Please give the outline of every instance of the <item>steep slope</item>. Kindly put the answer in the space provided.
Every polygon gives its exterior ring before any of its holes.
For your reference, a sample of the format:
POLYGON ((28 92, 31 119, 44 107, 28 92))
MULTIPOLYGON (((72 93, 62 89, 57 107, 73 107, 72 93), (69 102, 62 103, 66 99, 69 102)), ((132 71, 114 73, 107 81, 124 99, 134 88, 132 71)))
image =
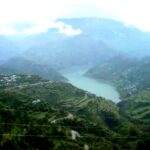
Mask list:
POLYGON ((150 70, 149 68, 150 62, 149 57, 147 58, 143 58, 142 60, 138 60, 130 58, 122 57, 118 56, 103 64, 93 68, 89 70, 86 74, 88 76, 93 77, 98 79, 102 79, 110 81, 116 85, 121 94, 124 98, 129 96, 142 90, 148 90, 150 86, 149 78, 150 74, 150 70))
POLYGON ((21 88, 16 87, 6 88, 0 91, 0 110, 1 114, 0 121, 1 121, 0 128, 0 137, 1 141, 0 144, 0 148, 5 149, 40 149, 38 150, 47 149, 64 149, 68 150, 73 149, 92 149, 116 150, 127 149, 137 149, 141 147, 145 149, 148 147, 148 141, 146 141, 148 134, 144 132, 128 121, 123 117, 120 114, 117 106, 111 102, 107 101, 100 97, 97 97, 91 94, 76 88, 71 85, 67 83, 60 82, 56 82, 44 83, 44 81, 42 85, 34 84, 27 84, 29 85, 21 88), (144 135, 145 139, 142 138, 144 135))
POLYGON ((113 49, 100 40, 94 39, 85 35, 78 35, 80 36, 70 37, 69 37, 64 40, 58 39, 58 41, 49 42, 43 45, 33 47, 24 53, 23 57, 36 61, 41 60, 40 63, 46 64, 48 65, 55 66, 55 68, 61 69, 72 66, 83 65, 90 65, 97 64, 115 55, 116 53, 113 49))
POLYGON ((22 40, 22 45, 27 45, 25 46, 28 50, 23 54, 23 57, 36 61, 40 58, 42 63, 47 65, 52 64, 50 65, 57 67, 55 68, 61 69, 75 65, 95 65, 104 61, 119 53, 126 53, 132 56, 139 57, 143 57, 150 54, 150 49, 149 51, 150 43, 150 34, 139 30, 131 26, 126 26, 121 22, 109 19, 93 18, 78 18, 74 19, 58 19, 57 22, 62 22, 68 25, 70 25, 75 29, 79 29, 83 32, 77 36, 68 36, 64 34, 60 33, 58 29, 50 29, 45 33, 40 34, 31 36, 26 38, 24 43, 22 40))
POLYGON ((4 64, 0 67, 1 68, 0 71, 1 73, 18 73, 33 74, 38 75, 46 79, 55 80, 65 80, 65 76, 64 78, 60 73, 57 72, 53 69, 45 65, 38 64, 32 61, 25 59, 21 57, 17 57, 13 58, 9 60, 4 64), (11 71, 12 69, 12 72, 11 71))
POLYGON ((120 76, 121 73, 122 75, 124 71, 128 71, 130 69, 135 67, 138 62, 136 59, 134 59, 121 55, 119 55, 104 63, 94 67, 89 70, 86 74, 87 75, 98 79, 111 80, 120 76))
POLYGON ((141 60, 137 60, 130 58, 125 58, 117 57, 119 58, 115 58, 108 62, 104 64, 94 68, 90 70, 86 73, 87 76, 96 78, 97 79, 102 79, 113 83, 117 88, 121 95, 122 100, 126 100, 124 101, 123 101, 118 104, 122 112, 122 113, 131 118, 139 121, 140 122, 147 122, 149 123, 150 97, 150 80, 149 82, 150 70, 149 68, 150 64, 150 60, 149 58, 145 58, 141 60))
POLYGON ((49 42, 55 42, 62 41, 69 38, 67 37, 69 36, 59 33, 58 30, 59 29, 51 28, 46 32, 40 33, 39 34, 35 34, 28 36, 25 37, 21 39, 15 40, 13 41, 20 45, 20 47, 22 47, 26 50, 30 49, 30 48, 38 46, 47 44, 49 42))
POLYGON ((75 28, 78 28, 82 30, 87 36, 93 37, 101 40, 114 49, 119 50, 122 54, 122 52, 127 53, 135 57, 143 57, 149 55, 150 55, 150 49, 149 51, 150 43, 150 33, 141 31, 138 29, 132 26, 127 26, 125 25, 121 22, 109 19, 89 18, 77 18, 75 19, 60 19, 58 20, 71 25, 75 28))
POLYGON ((130 118, 134 119, 141 122, 144 126, 144 122, 146 124, 150 123, 150 91, 143 91, 129 98, 128 100, 124 101, 123 101, 118 104, 122 111, 125 115, 130 116, 130 118))

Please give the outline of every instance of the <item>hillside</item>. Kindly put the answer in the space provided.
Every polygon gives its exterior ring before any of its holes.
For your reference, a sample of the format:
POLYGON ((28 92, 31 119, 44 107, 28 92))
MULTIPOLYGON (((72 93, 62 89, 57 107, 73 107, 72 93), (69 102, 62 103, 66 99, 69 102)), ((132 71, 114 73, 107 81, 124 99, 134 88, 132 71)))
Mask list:
POLYGON ((40 149, 38 150, 46 149, 44 150, 53 149, 75 149, 94 149, 92 150, 101 149, 105 150, 140 149, 140 147, 145 149, 148 148, 148 133, 144 133, 142 129, 129 121, 124 117, 120 115, 119 109, 116 105, 111 102, 107 101, 100 97, 97 97, 92 94, 76 88, 70 84, 62 82, 42 82, 40 78, 36 82, 41 84, 34 84, 30 83, 26 86, 16 87, 16 86, 3 89, 0 90, 0 109, 1 113, 0 122, 1 120, 0 129, 0 140, 1 138, 0 147, 2 149, 40 149))
POLYGON ((97 79, 101 79, 110 81, 111 82, 117 87, 121 94, 124 98, 137 93, 144 89, 147 90, 149 89, 150 85, 149 79, 150 71, 149 67, 150 63, 149 56, 148 58, 144 58, 140 60, 135 59, 127 57, 122 56, 118 56, 116 57, 115 57, 109 61, 93 68, 89 70, 86 74, 88 76, 93 77, 97 79))
MULTIPOLYGON (((42 65, 29 60, 25 59, 21 57, 15 57, 11 59, 10 59, 4 64, 0 66, 0 71, 1 73, 10 74, 8 73, 12 74, 15 73, 22 74, 26 73, 24 74, 38 75, 46 79, 53 80, 66 80, 65 77, 64 77, 59 73, 53 69, 45 65, 42 65)), ((39 58, 38 61, 39 63, 39 58)))
POLYGON ((0 64, 1 64, 11 58, 21 53, 21 51, 17 45, 13 43, 8 39, 5 37, 0 35, 0 64))
MULTIPOLYGON (((102 62, 111 58, 116 55, 120 54, 127 54, 135 57, 142 58, 145 56, 150 55, 149 47, 150 47, 149 41, 150 39, 150 35, 148 32, 144 32, 132 26, 126 26, 121 22, 109 19, 95 18, 76 18, 72 19, 58 19, 55 23, 61 23, 70 26, 74 29, 78 29, 82 31, 81 34, 74 36, 69 36, 63 33, 61 33, 59 29, 54 27, 47 30, 47 32, 37 34, 23 37, 18 40, 20 41, 14 39, 13 41, 16 46, 22 47, 24 52, 21 56, 27 59, 38 62, 39 58, 41 64, 53 66, 57 69, 63 69, 74 66, 81 65, 87 65, 91 66, 96 65, 102 62)), ((3 50, 3 52, 7 52, 5 55, 5 53, 1 56, 17 55, 15 53, 19 51, 12 45, 8 52, 3 50)), ((4 42, 0 42, 6 44, 1 44, 3 48, 10 44, 4 42)))
POLYGON ((66 25, 70 25, 74 29, 79 29, 82 31, 81 34, 74 36, 68 36, 62 33, 56 28, 50 28, 47 32, 25 37, 20 41, 19 45, 23 47, 27 50, 22 54, 22 57, 29 59, 36 62, 40 59, 40 63, 45 65, 55 66, 54 70, 55 69, 63 69, 74 66, 81 65, 87 65, 91 66, 99 64, 104 61, 109 59, 116 55, 121 54, 127 54, 135 57, 142 58, 145 56, 150 55, 149 49, 150 45, 149 42, 150 38, 150 34, 142 31, 132 26, 126 26, 121 22, 109 19, 95 18, 76 18, 72 19, 59 19, 55 22, 59 23, 63 23, 66 25))
POLYGON ((121 97, 123 101, 118 104, 123 113, 133 119, 140 121, 149 122, 150 97, 150 80, 149 82, 150 71, 149 67, 150 63, 150 59, 148 58, 143 58, 142 60, 138 60, 130 58, 115 57, 115 58, 106 63, 105 63, 94 68, 89 70, 86 74, 87 76, 92 77, 96 79, 102 79, 110 82, 116 86, 121 95, 121 97))
MULTIPOLYGON (((150 59, 150 53, 149 49, 150 45, 150 33, 141 31, 133 26, 128 26, 120 22, 109 19, 91 18, 76 18, 72 19, 59 19, 54 23, 53 27, 42 33, 38 33, 31 35, 23 35, 19 34, 15 36, 7 36, 9 37, 0 36, 0 123, 0 149, 13 150, 107 150, 149 150, 150 144, 150 59), (88 68, 92 68, 84 75, 90 78, 94 78, 94 81, 100 80, 105 81, 116 88, 120 95, 121 101, 117 104, 102 97, 99 97, 87 91, 82 90, 68 83, 66 78, 58 72, 70 71, 77 69, 88 68), (82 31, 74 35, 75 30, 82 31)), ((89 82, 89 80, 85 80, 86 83, 85 86, 96 87, 97 90, 102 91, 102 90, 89 82)), ((43 21, 38 28, 42 28, 43 21)), ((33 28, 37 30, 33 24, 33 28)))
POLYGON ((70 19, 60 19, 57 21, 61 21, 67 24, 71 25, 75 28, 79 29, 83 31, 83 33, 92 38, 95 38, 101 40, 106 44, 115 50, 117 50, 121 53, 126 53, 132 56, 136 57, 140 57, 140 58, 145 56, 150 55, 150 53, 149 49, 150 45, 149 40, 150 42, 150 36, 149 32, 144 32, 138 29, 133 26, 128 26, 121 22, 110 19, 100 18, 74 18, 70 19))
MULTIPOLYGON (((64 39, 61 38, 57 40, 50 40, 49 38, 49 42, 40 45, 36 45, 28 49, 22 56, 26 58, 32 60, 36 62, 40 59, 40 63, 48 65, 53 66, 58 69, 62 69, 74 66, 94 65, 104 61, 110 58, 116 54, 118 52, 116 52, 110 47, 102 41, 98 39, 91 38, 91 37, 84 34, 82 35, 80 35, 72 37, 67 37, 64 39)), ((42 36, 41 39, 42 41, 42 36)))
POLYGON ((51 81, 44 79, 39 76, 35 75, 31 75, 19 74, 7 75, 9 74, 5 75, 7 74, 0 74, 0 89, 2 89, 16 87, 20 88, 25 87, 31 85, 35 85, 39 84, 38 85, 43 83, 47 83, 51 81))
POLYGON ((130 97, 128 100, 124 101, 123 101, 118 104, 124 114, 137 121, 139 121, 144 124, 149 124, 150 122, 150 91, 142 91, 135 95, 130 97))

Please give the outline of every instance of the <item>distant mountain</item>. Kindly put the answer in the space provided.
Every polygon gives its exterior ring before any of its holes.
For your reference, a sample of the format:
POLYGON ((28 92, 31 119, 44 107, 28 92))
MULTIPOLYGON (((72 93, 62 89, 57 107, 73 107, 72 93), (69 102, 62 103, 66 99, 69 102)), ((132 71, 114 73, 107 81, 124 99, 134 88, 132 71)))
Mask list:
POLYGON ((125 25, 121 22, 109 19, 89 18, 78 18, 74 19, 60 19, 57 21, 61 21, 67 24, 69 24, 73 26, 74 28, 78 28, 82 30, 82 32, 88 36, 96 38, 103 41, 105 43, 114 49, 118 50, 121 52, 129 54, 133 56, 139 57, 143 57, 147 55, 150 55, 150 33, 148 32, 144 32, 138 29, 133 26, 129 26, 125 25))
POLYGON ((52 40, 42 45, 39 45, 32 47, 26 51, 23 55, 23 57, 27 58, 36 62, 38 62, 40 58, 40 62, 40 63, 48 65, 55 67, 53 68, 61 69, 72 66, 89 65, 94 65, 104 61, 114 56, 116 53, 113 49, 103 42, 101 40, 92 38, 85 35, 80 35, 78 36, 71 37, 60 39, 59 39, 52 41, 52 40))
POLYGON ((35 35, 30 36, 25 38, 20 42, 22 46, 27 49, 22 56, 26 58, 37 62, 40 58, 40 63, 53 66, 54 68, 61 69, 72 66, 77 65, 89 65, 89 66, 98 64, 104 61, 109 59, 115 55, 122 54, 127 54, 131 56, 138 57, 142 57, 150 55, 150 49, 149 51, 150 43, 150 33, 144 32, 132 26, 126 26, 121 22, 109 19, 91 18, 77 18, 75 19, 59 19, 56 21, 71 25, 75 29, 79 29, 83 32, 79 35, 75 36, 68 36, 59 32, 59 30, 54 28, 50 29, 46 32, 35 35))
POLYGON ((51 28, 49 29, 48 30, 48 31, 43 33, 35 34, 29 36, 23 37, 25 38, 19 39, 17 40, 17 44, 18 44, 26 50, 30 49, 30 48, 38 46, 48 44, 46 43, 53 42, 62 41, 68 38, 69 37, 63 34, 59 33, 58 29, 51 28))
POLYGON ((34 62, 20 57, 17 57, 13 58, 9 60, 4 64, 0 66, 0 72, 3 73, 18 73, 38 75, 46 79, 53 80, 65 80, 65 76, 64 78, 60 73, 57 72, 53 69, 47 66, 39 64, 37 64, 34 62))
MULTIPOLYGON (((57 20, 71 25, 75 28, 82 30, 82 34, 75 36, 69 36, 59 33, 57 29, 51 29, 47 32, 25 38, 25 41, 20 41, 20 43, 27 51, 20 56, 11 58, 0 66, 0 149, 8 149, 17 150, 21 149, 36 150, 34 149, 43 150, 56 149, 73 150, 81 149, 88 150, 142 150, 149 150, 150 144, 150 62, 150 57, 139 59, 126 56, 125 53, 138 57, 143 57, 149 54, 149 33, 145 33, 133 27, 125 26, 123 23, 108 19, 86 18, 80 19, 61 19, 57 20), (122 101, 117 104, 86 91, 79 89, 68 83, 64 82, 65 78, 55 70, 61 70, 70 66, 93 66, 85 75, 92 78, 105 80, 113 84, 118 90, 121 96, 122 101), (57 81, 62 79, 63 82, 57 81)), ((15 56, 18 52, 16 50, 15 56)))
POLYGON ((0 36, 0 63, 2 63, 6 61, 12 57, 13 57, 21 53, 21 51, 17 45, 16 45, 5 37, 4 36, 0 36))

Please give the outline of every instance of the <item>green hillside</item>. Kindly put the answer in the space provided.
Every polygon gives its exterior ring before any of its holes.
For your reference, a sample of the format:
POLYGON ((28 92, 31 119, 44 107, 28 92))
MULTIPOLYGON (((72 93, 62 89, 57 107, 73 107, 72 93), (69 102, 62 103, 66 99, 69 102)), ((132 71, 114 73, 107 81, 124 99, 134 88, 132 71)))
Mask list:
POLYGON ((130 58, 115 57, 115 58, 108 62, 92 69, 88 71, 86 75, 97 79, 102 79, 110 82, 116 86, 121 95, 122 101, 117 105, 119 106, 122 113, 130 118, 134 119, 139 122, 148 123, 150 123, 149 117, 150 103, 150 79, 149 81, 150 74, 150 70, 149 65, 150 67, 150 62, 149 58, 145 58, 141 60, 137 60, 130 58))
POLYGON ((133 119, 138 120, 145 123, 150 123, 150 91, 143 91, 141 92, 140 93, 135 95, 136 96, 131 96, 128 100, 124 101, 123 101, 118 104, 121 109, 122 110, 124 111, 122 112, 129 116, 133 119))
MULTIPOLYGON (((115 104, 100 97, 97 97, 92 94, 74 87, 70 84, 63 82, 48 82, 42 81, 40 77, 38 80, 33 83, 29 83, 24 86, 24 84, 17 86, 7 87, 0 90, 0 142, 0 149, 29 149, 33 150, 37 149, 41 150, 56 149, 62 149, 66 150, 75 149, 91 149, 96 150, 101 149, 105 150, 140 149, 139 147, 148 148, 149 134, 140 127, 130 121, 120 113, 119 108, 115 104)), ((23 81, 25 78, 22 78, 23 81)))
POLYGON ((89 70, 86 74, 87 76, 92 77, 97 79, 101 79, 106 80, 113 83, 118 89, 123 99, 124 98, 128 98, 129 96, 137 93, 144 89, 147 90, 150 88, 150 83, 149 79, 150 73, 149 65, 150 67, 150 62, 149 58, 144 58, 140 60, 135 59, 121 56, 116 56, 118 57, 115 57, 109 61, 93 68, 89 70))

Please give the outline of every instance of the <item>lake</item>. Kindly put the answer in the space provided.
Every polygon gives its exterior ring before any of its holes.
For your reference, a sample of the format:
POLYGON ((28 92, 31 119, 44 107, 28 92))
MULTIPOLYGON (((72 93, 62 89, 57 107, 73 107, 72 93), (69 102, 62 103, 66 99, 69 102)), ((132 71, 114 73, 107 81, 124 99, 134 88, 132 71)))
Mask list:
POLYGON ((70 71, 66 71, 64 72, 63 70, 63 75, 70 81, 68 82, 75 86, 79 88, 90 92, 96 95, 96 96, 100 96, 105 98, 111 100, 116 103, 120 101, 119 94, 115 87, 103 81, 96 80, 83 76, 83 74, 87 71, 85 70, 76 70, 72 71, 74 70, 70 71))

